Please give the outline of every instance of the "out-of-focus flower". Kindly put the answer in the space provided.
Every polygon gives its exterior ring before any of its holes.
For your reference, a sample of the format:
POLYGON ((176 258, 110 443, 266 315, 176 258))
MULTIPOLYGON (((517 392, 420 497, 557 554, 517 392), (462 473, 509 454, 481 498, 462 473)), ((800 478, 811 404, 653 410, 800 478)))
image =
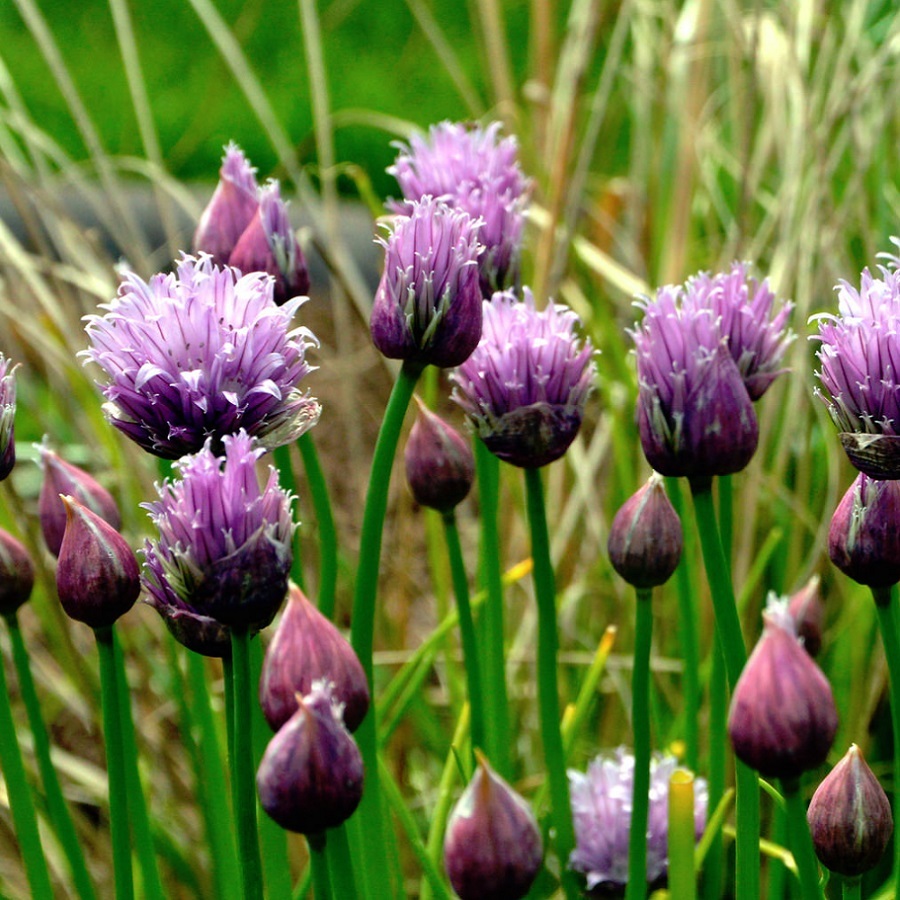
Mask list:
POLYGON ((446 872, 456 894, 463 900, 517 900, 528 893, 541 867, 543 848, 540 830, 530 806, 508 783, 491 768, 482 754, 478 753, 478 765, 472 778, 454 808, 448 821, 444 845, 444 859, 446 872))
POLYGON ((818 575, 814 575, 801 589, 790 596, 788 608, 790 613, 794 620, 798 636, 802 639, 804 648, 814 659, 821 649, 824 615, 824 608, 822 600, 820 585, 821 580, 818 575))
POLYGON ((370 321, 370 332, 376 347, 387 357, 446 367, 458 365, 470 355, 478 343, 482 330, 481 292, 478 282, 477 260, 483 249, 477 238, 479 224, 463 211, 451 208, 439 200, 427 196, 410 204, 409 215, 394 217, 388 237, 378 239, 385 249, 384 271, 375 296, 370 321))
POLYGON ((11 366, 10 361, 0 352, 0 482, 8 477, 14 467, 16 459, 15 436, 16 390, 16 365, 11 366))
POLYGON ((500 137, 500 123, 494 122, 484 128, 445 121, 431 127, 428 136, 414 134, 408 145, 399 144, 400 154, 388 172, 396 177, 407 204, 394 204, 394 211, 408 211, 408 202, 419 200, 427 195, 441 198, 450 205, 463 210, 480 223, 478 237, 486 249, 480 260, 482 290, 485 296, 514 284, 517 279, 525 211, 531 184, 521 170, 517 158, 517 144, 514 136, 500 137))
POLYGON ((823 763, 832 745, 838 725, 837 712, 828 680, 799 642, 786 599, 777 599, 772 595, 764 613, 764 629, 735 687, 729 712, 728 728, 735 754, 742 762, 766 776, 792 780, 823 763))
POLYGON ((206 254, 196 258, 183 256, 175 273, 155 275, 147 284, 132 272, 125 275, 116 300, 102 306, 106 314, 88 316, 86 330, 92 346, 81 354, 99 365, 109 378, 102 389, 106 398, 105 411, 112 424, 151 453, 172 460, 200 449, 209 436, 218 444, 223 436, 244 429, 269 448, 290 442, 316 423, 320 410, 319 404, 298 386, 312 368, 305 359, 307 349, 318 342, 305 327, 292 327, 292 318, 303 300, 296 298, 279 307, 273 300, 273 278, 260 272, 241 275, 232 268, 218 268, 206 254))
POLYGON ((850 878, 858 876, 874 868, 884 853, 893 831, 893 819, 890 804, 884 791, 855 744, 851 744, 847 753, 818 786, 807 810, 807 817, 816 853, 822 864, 832 871, 850 878))
MULTIPOLYGON (((599 755, 590 763, 586 773, 569 770, 571 799, 576 837, 576 847, 569 858, 569 867, 585 876, 588 892, 597 888, 614 890, 623 888, 628 880, 628 851, 634 772, 634 757, 622 747, 612 752, 599 755)), ((647 843, 647 876, 649 884, 654 885, 664 877, 668 868, 668 794, 670 777, 679 764, 673 756, 654 754, 651 762, 647 843)), ((695 832, 698 839, 702 835, 707 813, 707 784, 702 778, 694 780, 695 800, 695 832)))
POLYGON ((655 300, 644 299, 637 304, 644 310, 643 319, 630 333, 635 343, 639 389, 637 417, 643 451, 652 468, 666 476, 706 477, 732 474, 746 467, 758 444, 758 425, 752 401, 711 306, 691 301, 689 282, 686 287, 666 286, 659 289, 655 300))
POLYGON ((333 623, 315 607, 296 584, 291 583, 286 608, 266 652, 259 687, 260 704, 269 726, 276 732, 286 723, 297 709, 297 696, 308 694, 314 682, 326 680, 330 683, 334 699, 342 704, 343 722, 351 733, 361 724, 369 708, 370 696, 366 676, 352 647, 333 623))
POLYGON ((31 594, 35 579, 33 563, 30 554, 23 544, 4 529, 0 529, 0 616, 11 616, 27 601, 31 594))
POLYGON ((47 446, 46 439, 44 443, 35 446, 39 455, 39 462, 43 471, 43 480, 38 501, 39 520, 44 541, 52 555, 58 556, 66 527, 67 513, 60 495, 71 495, 83 505, 102 518, 117 530, 121 528, 121 516, 117 505, 111 494, 87 472, 65 460, 47 446))
MULTIPOLYGON (((244 431, 224 438, 224 459, 213 454, 209 440, 201 451, 176 463, 178 478, 158 486, 160 500, 143 504, 159 531, 159 538, 145 542, 143 580, 152 604, 168 622, 188 614, 213 619, 229 627, 257 631, 269 625, 285 598, 292 558, 291 496, 278 487, 276 470, 270 466, 266 484, 261 490, 255 464, 264 451, 244 431)), ((169 624, 176 638, 180 630, 169 624)))
POLYGON ((416 502, 423 506, 444 512, 454 509, 468 494, 474 479, 474 460, 469 442, 443 419, 429 409, 417 398, 419 413, 410 433, 405 449, 405 464, 407 480, 416 502))
POLYGON ((262 807, 271 818, 283 828, 306 835, 317 834, 341 824, 353 813, 361 800, 363 787, 363 762, 356 744, 342 722, 340 704, 334 700, 329 682, 321 681, 314 684, 309 694, 299 699, 297 710, 271 740, 261 761, 257 775, 257 788, 262 807))
POLYGON ((577 313, 551 301, 542 311, 536 309, 531 291, 525 287, 522 302, 511 291, 495 294, 490 301, 485 301, 483 335, 475 351, 451 376, 455 384, 452 397, 463 409, 488 449, 501 459, 521 467, 541 467, 561 457, 575 438, 581 425, 586 401, 592 388, 595 370, 592 358, 594 351, 588 339, 581 340, 576 333, 577 313))
POLYGON ((664 584, 674 572, 680 560, 683 546, 683 534, 680 520, 667 495, 662 477, 654 472, 649 480, 618 510, 611 525, 608 541, 608 553, 614 569, 625 581, 639 589, 646 589, 664 584))
POLYGON ((871 587, 889 587, 900 580, 900 482, 876 480, 861 472, 842 498, 831 520, 828 538, 828 552, 833 563, 846 575, 861 584, 871 587))
POLYGON ((58 595, 65 612, 72 618, 96 629, 109 626, 132 608, 140 593, 140 572, 134 552, 119 532, 99 516, 70 496, 63 498, 68 519, 59 555, 56 576, 58 595))

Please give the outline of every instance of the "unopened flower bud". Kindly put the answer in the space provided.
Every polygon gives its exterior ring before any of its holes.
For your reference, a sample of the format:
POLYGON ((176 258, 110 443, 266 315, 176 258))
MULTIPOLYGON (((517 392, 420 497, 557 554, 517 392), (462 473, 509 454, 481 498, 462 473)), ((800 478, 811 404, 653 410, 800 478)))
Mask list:
POLYGON ((140 592, 140 572, 134 552, 122 536, 102 518, 70 496, 64 496, 63 501, 67 516, 67 523, 59 555, 56 577, 59 597, 65 611, 72 618, 96 629, 111 625, 134 605, 140 592))
POLYGON ((27 601, 33 588, 35 578, 32 561, 29 553, 23 544, 5 530, 0 529, 0 616, 10 616, 27 601))
POLYGON ((674 572, 680 560, 683 546, 683 535, 680 520, 667 495, 662 477, 655 473, 617 512, 612 523, 608 540, 608 553, 614 569, 625 581, 639 589, 647 589, 664 584, 674 572))
POLYGON ((452 886, 462 900, 516 900, 527 895, 541 866, 543 852, 540 830, 530 806, 489 765, 482 754, 478 754, 478 766, 474 775, 451 813, 447 828, 444 846, 445 867, 452 886))
POLYGON ((68 462, 45 445, 36 445, 44 476, 38 502, 38 510, 41 529, 47 547, 54 556, 59 555, 67 520, 66 510, 60 498, 61 495, 70 495, 107 522, 117 531, 121 526, 121 519, 118 507, 111 494, 89 474, 80 468, 68 462))
POLYGON ((794 623, 783 600, 771 599, 764 615, 764 630, 747 663, 735 688, 729 712, 728 729, 736 756, 749 766, 767 777, 794 779, 824 762, 834 739, 838 724, 837 713, 831 689, 827 679, 798 640, 794 623))
POLYGON ((330 681, 334 698, 343 704, 343 722, 351 733, 359 726, 368 711, 370 698, 367 680, 363 669, 352 647, 333 623, 310 602, 296 584, 290 583, 288 602, 266 654, 259 686, 260 703, 268 724, 276 732, 289 720, 298 707, 297 695, 308 695, 314 682, 324 679, 330 681))
POLYGON ((802 639, 804 648, 812 657, 816 657, 821 649, 824 613, 820 587, 820 579, 818 575, 814 575, 803 588, 790 596, 788 609, 795 623, 798 636, 802 639))
POLYGON ((893 829, 891 808, 884 791, 872 772, 858 747, 853 743, 846 754, 819 785, 808 808, 807 817, 816 853, 823 865, 832 871, 847 877, 858 876, 873 868, 881 858, 890 839, 893 829))
POLYGON ((16 379, 15 372, 18 366, 10 366, 10 361, 0 352, 0 480, 6 479, 14 467, 16 459, 15 437, 16 389, 16 379))
POLYGON ((320 833, 343 823, 355 810, 361 800, 363 787, 363 765, 361 755, 353 739, 341 720, 340 704, 335 703, 328 682, 316 682, 308 695, 300 698, 297 710, 271 740, 263 757, 257 775, 257 787, 261 805, 268 815, 284 829, 308 835, 320 833))
POLYGON ((411 430, 405 450, 405 463, 407 480, 416 502, 423 506, 443 512, 452 510, 467 496, 474 479, 474 460, 469 442, 458 432, 416 398, 419 406, 419 414, 411 430))

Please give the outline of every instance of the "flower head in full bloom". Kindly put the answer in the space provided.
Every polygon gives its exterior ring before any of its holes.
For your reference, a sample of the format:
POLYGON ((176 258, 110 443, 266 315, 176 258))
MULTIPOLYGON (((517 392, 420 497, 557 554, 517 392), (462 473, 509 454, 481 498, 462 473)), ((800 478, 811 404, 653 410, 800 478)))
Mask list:
MULTIPOLYGON (((571 799, 576 837, 576 847, 569 859, 570 868, 585 875, 588 892, 599 887, 612 889, 624 887, 628 880, 628 851, 634 771, 634 757, 622 747, 613 752, 602 754, 591 762, 586 773, 569 770, 571 799)), ((647 843, 647 876, 649 884, 654 884, 666 874, 668 866, 668 801, 669 781, 678 764, 674 757, 656 754, 651 762, 647 843)), ((704 779, 694 780, 695 792, 695 834, 699 839, 704 827, 707 810, 707 787, 704 779)))
MULTIPOLYGON (((485 296, 515 283, 518 273, 518 261, 530 184, 517 162, 517 142, 513 136, 500 138, 500 123, 494 122, 485 128, 446 121, 431 127, 428 136, 414 134, 408 145, 399 144, 400 154, 388 171, 396 177, 406 202, 416 201, 427 195, 441 198, 450 205, 465 211, 480 224, 478 237, 486 249, 480 261, 482 287, 485 296)), ((395 211, 403 211, 405 204, 394 204, 395 211)))
POLYGON ((481 293, 478 282, 477 260, 483 249, 477 238, 478 224, 467 214, 429 196, 410 204, 409 215, 395 216, 388 237, 379 239, 385 249, 384 271, 375 296, 370 322, 371 336, 377 348, 387 357, 451 368, 464 361, 478 344, 482 327, 481 293))
POLYGON ((586 400, 592 387, 595 370, 591 342, 576 335, 577 313, 551 301, 544 310, 537 310, 530 290, 526 287, 521 301, 511 291, 495 293, 491 301, 484 301, 484 333, 476 350, 451 376, 454 382, 453 399, 462 407, 487 447, 501 459, 521 467, 540 467, 562 457, 581 427, 586 400))
POLYGON ((265 486, 261 489, 257 476, 257 460, 264 451, 245 431, 224 438, 224 458, 213 454, 209 440, 200 452, 178 462, 175 467, 179 477, 158 487, 160 500, 144 504, 159 532, 159 538, 145 542, 143 580, 150 602, 163 616, 176 638, 189 637, 214 620, 228 627, 258 630, 271 623, 287 593, 292 554, 291 496, 277 486, 277 474, 271 466, 265 486))
POLYGON ((210 436, 217 441, 243 428, 271 448, 291 441, 317 422, 320 405, 299 388, 300 381, 313 369, 305 359, 307 349, 318 344, 309 329, 292 326, 293 316, 303 300, 296 298, 279 307, 273 300, 273 278, 260 272, 241 276, 237 269, 217 267, 207 255, 182 257, 174 273, 154 275, 147 284, 134 273, 126 273, 116 299, 102 307, 106 314, 88 316, 86 330, 92 346, 81 354, 99 365, 107 375, 105 411, 112 424, 151 453, 171 460, 199 450, 210 436))
POLYGON ((4 479, 11 473, 16 461, 14 428, 16 408, 16 379, 15 372, 18 366, 11 366, 9 360, 0 352, 0 480, 4 479))

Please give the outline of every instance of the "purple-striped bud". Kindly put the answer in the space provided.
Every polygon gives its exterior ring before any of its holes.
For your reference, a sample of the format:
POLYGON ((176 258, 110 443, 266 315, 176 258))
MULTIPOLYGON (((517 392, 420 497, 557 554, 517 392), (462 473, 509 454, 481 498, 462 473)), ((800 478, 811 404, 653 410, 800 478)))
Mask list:
POLYGON ((814 575, 800 590, 790 596, 788 609, 795 623, 798 636, 802 639, 804 648, 814 659, 821 650, 824 615, 824 608, 821 595, 819 575, 814 575))
POLYGON ((16 389, 16 378, 15 373, 18 366, 10 366, 10 361, 0 352, 0 481, 7 479, 15 464, 16 458, 15 437, 16 389))
POLYGON ((35 580, 33 563, 30 554, 24 545, 5 530, 0 529, 0 616, 10 616, 29 599, 35 580))

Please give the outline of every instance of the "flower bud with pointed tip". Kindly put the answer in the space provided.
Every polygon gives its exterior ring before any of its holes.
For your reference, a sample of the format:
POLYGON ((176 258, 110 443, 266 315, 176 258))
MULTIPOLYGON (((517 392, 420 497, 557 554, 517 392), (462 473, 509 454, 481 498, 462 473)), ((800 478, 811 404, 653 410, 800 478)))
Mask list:
POLYGON ((872 869, 882 857, 893 831, 893 820, 890 804, 884 791, 855 744, 851 744, 847 753, 821 783, 814 794, 807 811, 807 818, 817 856, 824 866, 830 870, 846 877, 856 877, 872 869))
POLYGON ((828 552, 833 563, 846 575, 859 583, 873 588, 890 586, 900 581, 900 529, 896 526, 900 518, 900 481, 879 481, 860 473, 842 498, 832 518, 828 538, 828 552))
POLYGON ((541 866, 543 851, 540 830, 531 808, 489 765, 483 756, 478 752, 478 768, 452 811, 447 827, 444 845, 445 868, 452 886, 462 900, 516 900, 527 895, 541 866))
POLYGON ((319 833, 342 824, 355 810, 361 800, 363 787, 363 762, 356 744, 342 722, 339 704, 335 702, 328 682, 316 682, 308 695, 299 699, 298 709, 271 740, 260 763, 257 775, 257 788, 262 808, 282 828, 307 835, 319 833))
POLYGON ((765 776, 792 780, 825 762, 837 731, 838 717, 831 689, 825 676, 801 645, 785 601, 771 597, 764 615, 764 630, 736 685, 729 710, 728 729, 736 757, 765 776))
POLYGON ((628 583, 639 589, 647 589, 664 584, 674 572, 680 560, 683 546, 683 535, 680 520, 667 495, 662 477, 655 473, 617 512, 611 525, 608 541, 608 553, 614 569, 628 583))
POLYGON ((16 390, 16 378, 15 373, 18 365, 10 367, 10 361, 0 352, 0 481, 6 479, 14 467, 16 459, 15 436, 16 390))
POLYGON ((820 579, 818 575, 814 575, 805 586, 790 596, 788 609, 795 623, 798 636, 802 639, 804 648, 814 659, 821 650, 824 615, 824 610, 820 587, 820 579))
POLYGON ((109 523, 112 528, 118 530, 121 526, 121 516, 116 502, 112 496, 96 479, 80 468, 68 462, 44 443, 36 446, 44 476, 38 502, 38 510, 41 529, 47 547, 54 556, 59 555, 67 520, 66 509, 59 495, 69 495, 109 523))
POLYGON ((59 598, 66 613, 72 618, 96 629, 109 626, 132 608, 140 592, 140 572, 134 552, 122 536, 102 518, 70 496, 62 497, 67 515, 67 524, 59 555, 56 577, 59 598))
POLYGON ((35 578, 33 565, 30 554, 24 545, 5 530, 0 529, 0 616, 10 616, 27 601, 32 591, 35 578))
POLYGON ((296 584, 290 583, 288 603, 266 653, 259 686, 260 703, 268 724, 276 733, 289 719, 298 708, 297 695, 308 695, 314 682, 324 679, 330 681, 334 698, 343 704, 343 722, 350 732, 355 731, 364 719, 370 705, 370 696, 365 673, 352 647, 333 623, 315 607, 296 584))
POLYGON ((419 414, 411 430, 405 449, 405 464, 407 480, 416 502, 423 506, 445 512, 453 509, 469 494, 474 478, 474 460, 469 442, 445 421, 430 410, 416 397, 419 408, 419 414))

